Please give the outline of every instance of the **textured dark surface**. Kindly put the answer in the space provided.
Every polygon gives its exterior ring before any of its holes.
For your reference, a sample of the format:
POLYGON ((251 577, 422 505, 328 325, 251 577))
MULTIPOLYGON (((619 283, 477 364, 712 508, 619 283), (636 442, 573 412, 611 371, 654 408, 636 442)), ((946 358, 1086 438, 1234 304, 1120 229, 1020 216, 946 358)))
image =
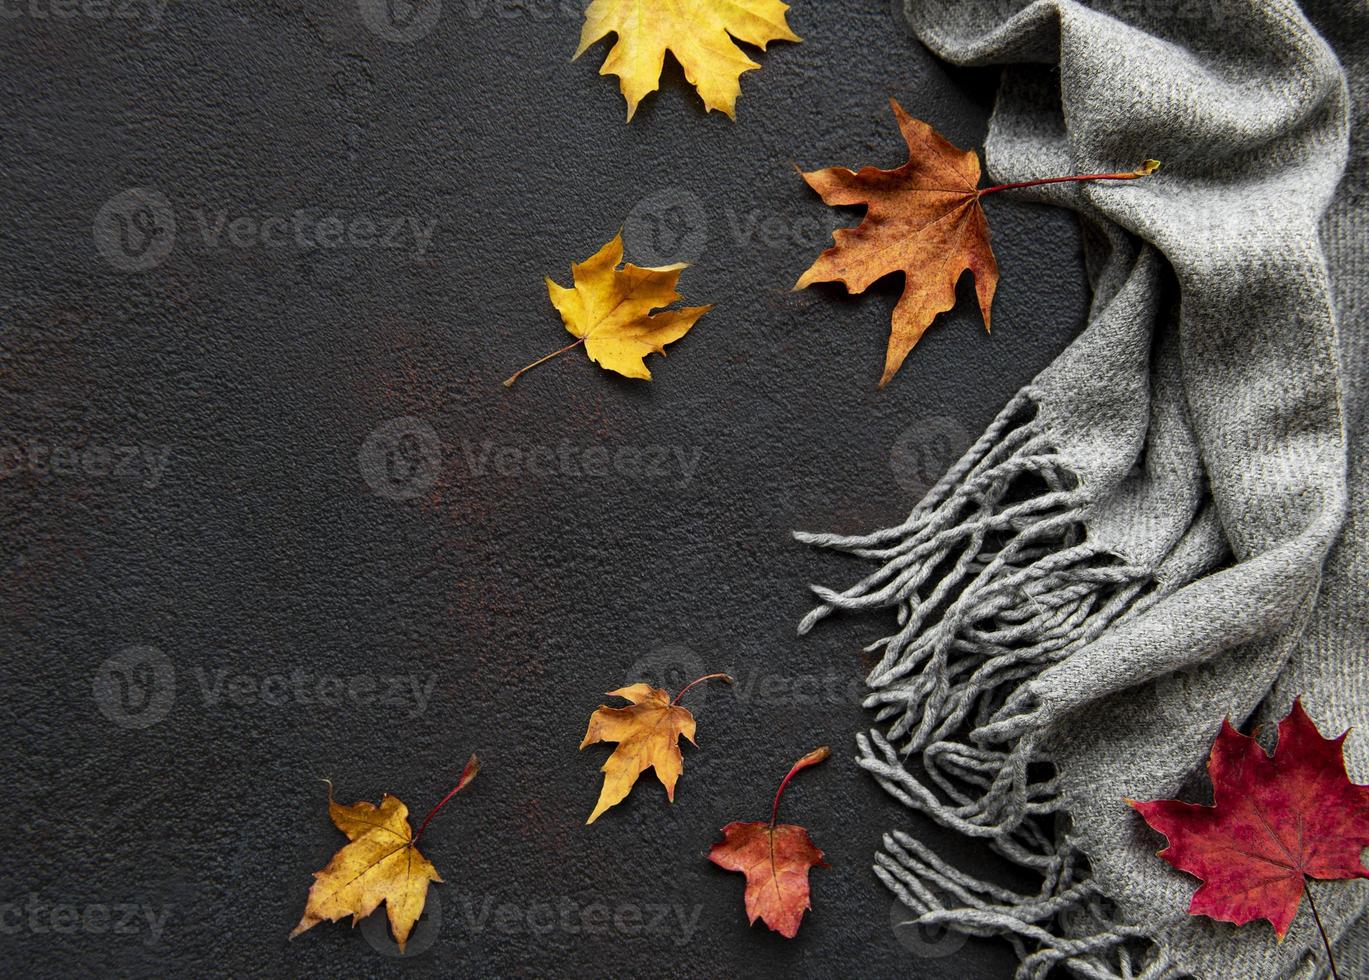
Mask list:
MULTIPOLYGON (((571 64, 581 5, 557 0, 445 0, 426 35, 404 44, 369 30, 356 1, 122 7, 126 20, 25 0, 0 19, 2 412, 4 861, 0 884, 0 945, 10 975, 434 975, 1007 977, 1007 947, 900 933, 870 865, 882 832, 899 825, 942 841, 853 766, 863 644, 887 624, 836 619, 796 639, 810 581, 844 585, 863 570, 794 544, 791 528, 862 530, 900 520, 921 490, 1080 326, 1086 295, 1072 219, 997 196, 989 207, 1003 277, 988 338, 971 303, 942 318, 886 390, 875 390, 897 281, 854 299, 837 288, 787 291, 835 225, 792 168, 903 162, 888 96, 965 146, 982 140, 994 76, 946 73, 880 2, 796 0, 790 21, 805 43, 774 46, 744 79, 737 123, 704 111, 675 66, 629 127, 615 79, 596 75, 606 46, 571 64), (327 923, 288 943, 314 872, 343 841, 325 817, 323 775, 346 801, 395 793, 421 815, 451 784, 474 749, 485 771, 431 826, 424 849, 444 875, 405 960, 387 958, 380 916, 356 930, 327 923), (630 258, 651 262, 689 251, 684 297, 718 307, 638 384, 599 371, 577 351, 501 388, 511 370, 567 342, 541 281, 593 252, 626 221, 630 258), (620 684, 730 669, 739 684, 690 692, 700 729, 673 806, 649 774, 626 802, 586 829, 607 749, 576 750, 589 713, 620 684), (741 879, 703 860, 722 823, 761 818, 788 763, 824 741, 835 757, 792 785, 784 815, 807 825, 832 865, 812 875, 815 908, 792 943, 744 922, 741 879), (159 191, 177 222, 171 251, 146 271, 121 271, 100 250, 132 187, 159 191), (323 247, 261 222, 303 209, 308 227, 322 217, 437 223, 429 245, 323 247), (420 697, 365 693, 392 675, 417 681, 420 697), (419 433, 388 447, 386 421, 419 419, 419 433)), ((987 874, 983 854, 959 850, 965 866, 987 874)))

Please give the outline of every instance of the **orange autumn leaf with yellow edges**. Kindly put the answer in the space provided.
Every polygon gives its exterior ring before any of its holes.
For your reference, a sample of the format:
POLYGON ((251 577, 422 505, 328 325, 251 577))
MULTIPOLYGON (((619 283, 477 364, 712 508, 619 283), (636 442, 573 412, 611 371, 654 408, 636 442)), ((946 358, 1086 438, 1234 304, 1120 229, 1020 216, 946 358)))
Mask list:
POLYGON ((435 868, 416 846, 430 819, 479 772, 479 759, 472 754, 453 790, 429 812, 417 834, 411 832, 406 805, 397 798, 386 793, 378 807, 365 800, 349 806, 336 803, 329 783, 329 813, 335 825, 350 839, 321 871, 315 872, 304 914, 290 936, 291 940, 324 920, 335 921, 351 915, 354 924, 373 913, 383 901, 397 947, 403 952, 410 934, 424 910, 429 882, 443 882, 435 868))
POLYGON ((981 170, 978 154, 957 148, 925 123, 909 116, 896 101, 890 101, 909 153, 908 162, 895 170, 831 168, 800 175, 831 206, 867 206, 865 218, 857 228, 835 231, 835 243, 798 279, 797 290, 819 282, 842 282, 851 293, 861 293, 888 274, 903 273, 905 289, 894 311, 880 387, 890 380, 938 315, 954 307, 956 286, 965 271, 972 273, 984 326, 990 329, 992 301, 1000 277, 981 198, 997 191, 1045 183, 1087 180, 1130 180, 1151 174, 1160 164, 1149 160, 1135 172, 1080 175, 979 189, 981 170))
POLYGON ((641 682, 608 693, 631 702, 631 707, 614 708, 602 705, 592 713, 580 750, 600 742, 614 742, 618 745, 601 768, 604 780, 599 798, 586 823, 591 824, 605 811, 625 799, 641 774, 651 767, 666 790, 669 801, 673 803, 675 786, 683 770, 683 757, 677 740, 683 736, 693 745, 696 725, 693 715, 677 703, 694 684, 711 679, 732 680, 726 674, 712 674, 699 679, 686 686, 673 701, 666 691, 641 682))
POLYGON ((724 840, 713 845, 708 856, 710 861, 726 869, 743 873, 747 879, 743 903, 752 926, 759 917, 771 929, 788 938, 795 938, 805 911, 812 908, 808 875, 811 867, 825 867, 824 855, 813 843, 806 829, 797 825, 777 823, 779 802, 790 780, 801 770, 826 760, 830 755, 830 748, 823 746, 809 753, 795 763, 782 782, 775 797, 770 822, 733 822, 722 829, 724 840))

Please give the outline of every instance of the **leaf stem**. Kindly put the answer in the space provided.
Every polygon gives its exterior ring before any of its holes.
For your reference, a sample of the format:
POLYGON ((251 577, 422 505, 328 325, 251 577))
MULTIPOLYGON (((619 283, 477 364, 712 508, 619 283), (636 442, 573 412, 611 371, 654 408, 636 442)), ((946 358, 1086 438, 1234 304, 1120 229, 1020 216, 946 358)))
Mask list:
POLYGON ((503 382, 504 387, 511 387, 521 375, 547 361, 571 350, 579 346, 585 342, 585 338, 581 338, 563 348, 545 356, 525 366, 503 382))
POLYGON ((1310 879, 1304 876, 1305 890, 1315 920, 1326 950, 1331 975, 1334 980, 1341 980, 1338 972, 1331 945, 1313 896, 1310 879))
POLYGON ((770 826, 772 831, 776 824, 780 800, 792 778, 801 770, 826 760, 830 755, 830 748, 826 746, 821 746, 803 757, 795 763, 784 778, 779 787, 773 802, 770 826))
POLYGON ((415 847, 431 819, 459 792, 467 786, 479 771, 480 763, 476 755, 472 754, 465 766, 457 784, 445 797, 428 812, 410 844, 415 847))
POLYGON ((733 678, 729 675, 725 673, 713 673, 701 677, 691 682, 687 685, 679 692, 671 703, 672 705, 676 705, 687 691, 697 684, 713 679, 720 679, 725 681, 729 684, 733 682, 733 678))
POLYGON ((1148 159, 1137 171, 1127 172, 1098 173, 1039 179, 995 185, 978 191, 979 197, 1005 190, 1026 188, 1056 183, 1107 180, 1128 181, 1147 176, 1159 169, 1160 162, 1148 159))

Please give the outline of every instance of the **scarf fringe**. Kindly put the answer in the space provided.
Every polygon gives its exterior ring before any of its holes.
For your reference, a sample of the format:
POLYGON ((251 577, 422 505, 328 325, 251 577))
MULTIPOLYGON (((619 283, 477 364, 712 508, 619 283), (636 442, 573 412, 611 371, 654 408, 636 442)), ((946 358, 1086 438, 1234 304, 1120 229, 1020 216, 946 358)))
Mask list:
POLYGON ((981 438, 897 527, 855 536, 797 533, 798 540, 879 563, 879 569, 843 592, 813 585, 818 604, 799 625, 801 635, 835 611, 896 610, 898 630, 865 648, 880 657, 866 679, 871 692, 864 701, 884 728, 858 736, 858 762, 896 799, 962 834, 985 840, 998 855, 1042 877, 1040 893, 1025 896, 964 875, 904 832, 887 835, 873 871, 925 925, 938 924, 972 935, 1005 936, 1020 955, 1019 978, 1039 978, 1061 963, 1083 976, 1105 980, 1155 980, 1176 975, 1166 957, 1140 934, 1117 923, 1087 873, 1087 861, 1059 831, 1066 819, 1058 781, 1038 745, 1042 711, 1030 684, 1041 673, 1154 599, 1153 569, 1127 563, 1088 540, 1083 517, 1093 498, 1058 450, 1040 418, 1035 390, 1028 386, 1009 403, 981 438))
POLYGON ((1183 975, 1163 952, 1149 944, 1143 931, 1117 924, 1107 901, 1087 877, 1087 864, 1076 850, 1065 848, 1052 863, 1037 895, 1024 895, 968 875, 946 864, 929 848, 906 833, 896 831, 884 837, 885 853, 876 854, 875 874, 916 917, 909 921, 923 926, 940 926, 971 936, 1005 938, 1019 956, 1018 980, 1043 980, 1058 966, 1067 966, 1077 974, 1095 980, 1169 980, 1183 975), (1070 920, 1077 938, 1064 938, 1055 931, 1054 922, 1070 920))

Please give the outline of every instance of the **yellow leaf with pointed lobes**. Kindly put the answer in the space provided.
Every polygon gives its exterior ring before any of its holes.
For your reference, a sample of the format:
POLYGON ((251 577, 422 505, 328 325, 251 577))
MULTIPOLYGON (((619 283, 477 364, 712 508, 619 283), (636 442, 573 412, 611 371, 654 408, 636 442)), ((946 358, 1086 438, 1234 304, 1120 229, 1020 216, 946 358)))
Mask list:
POLYGON ((668 798, 673 803, 675 785, 683 770, 683 758, 677 741, 681 735, 693 744, 697 724, 689 711, 672 703, 666 691, 639 683, 608 693, 632 702, 632 707, 612 708, 601 705, 592 715, 580 749, 599 742, 618 742, 617 747, 600 769, 605 775, 600 797, 586 823, 593 823, 604 811, 625 799, 641 773, 654 767, 658 779, 665 786, 668 798))
POLYGON ((644 361, 647 354, 665 354, 665 346, 683 337, 712 306, 665 309, 682 298, 676 288, 685 263, 656 268, 644 268, 629 263, 619 268, 624 256, 621 233, 588 260, 572 265, 573 285, 565 288, 548 277, 546 283, 550 299, 560 314, 567 331, 580 340, 527 366, 504 382, 507 387, 530 368, 583 343, 590 359, 604 368, 633 379, 650 380, 652 376, 644 361))
POLYGON ((599 73, 618 75, 630 122, 643 97, 657 89, 666 51, 670 51, 683 68, 687 81, 696 87, 708 111, 718 109, 734 119, 741 74, 760 67, 735 44, 736 40, 764 49, 773 41, 800 41, 787 24, 788 5, 778 0, 595 0, 588 6, 576 59, 608 33, 618 36, 599 73))
MULTIPOLYGON (((303 916, 290 935, 292 939, 323 921, 337 921, 351 915, 354 924, 373 913, 383 901, 395 942, 403 954, 409 935, 423 912, 429 883, 443 881, 433 865, 416 849, 417 840, 410 827, 407 807, 397 798, 386 794, 378 807, 366 800, 347 806, 335 802, 329 782, 329 812, 334 824, 350 839, 321 871, 315 873, 303 916)), ((479 760, 472 754, 448 800, 467 785, 479 771, 479 760)))

